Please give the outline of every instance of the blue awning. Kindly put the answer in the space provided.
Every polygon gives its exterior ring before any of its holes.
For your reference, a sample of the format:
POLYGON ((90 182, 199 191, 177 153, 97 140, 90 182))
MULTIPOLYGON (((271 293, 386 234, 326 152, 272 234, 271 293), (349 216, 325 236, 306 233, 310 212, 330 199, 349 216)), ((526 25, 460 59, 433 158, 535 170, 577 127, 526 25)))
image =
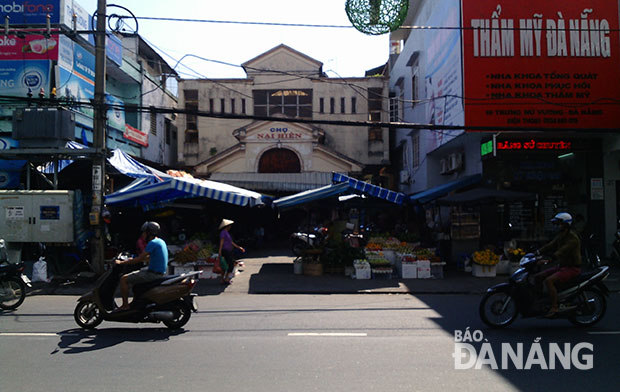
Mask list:
POLYGON ((366 194, 398 204, 402 204, 406 196, 400 192, 396 192, 359 180, 347 176, 339 173, 333 173, 332 180, 335 183, 347 183, 350 188, 366 194))
MULTIPOLYGON (((54 173, 54 163, 50 162, 44 165, 39 167, 38 169, 41 173, 52 174, 54 173)), ((86 148, 86 146, 77 142, 70 141, 66 143, 65 148, 72 149, 82 149, 86 148)), ((58 160, 58 172, 59 172, 70 165, 75 161, 73 160, 58 160)))
POLYGON ((146 178, 138 179, 126 187, 105 197, 105 203, 110 206, 129 207, 140 207, 144 210, 150 210, 160 208, 166 204, 178 199, 204 197, 240 206, 254 206, 263 204, 263 196, 259 193, 217 182, 192 178, 166 176, 168 177, 159 182, 151 184, 145 182, 146 178))
POLYGON ((306 191, 278 199, 272 202, 273 207, 284 208, 325 198, 345 193, 362 193, 401 205, 406 197, 403 193, 391 191, 387 189, 358 180, 339 173, 332 173, 332 181, 334 184, 306 191))
POLYGON ((482 179, 482 174, 477 174, 475 175, 467 176, 462 178, 427 190, 422 192, 411 195, 408 198, 410 202, 414 203, 425 204, 439 198, 444 196, 453 191, 472 185, 479 183, 482 179))
POLYGON ((339 184, 334 184, 302 192, 281 198, 273 201, 272 206, 279 208, 285 208, 333 196, 349 191, 350 189, 349 185, 345 183, 341 183, 339 184))

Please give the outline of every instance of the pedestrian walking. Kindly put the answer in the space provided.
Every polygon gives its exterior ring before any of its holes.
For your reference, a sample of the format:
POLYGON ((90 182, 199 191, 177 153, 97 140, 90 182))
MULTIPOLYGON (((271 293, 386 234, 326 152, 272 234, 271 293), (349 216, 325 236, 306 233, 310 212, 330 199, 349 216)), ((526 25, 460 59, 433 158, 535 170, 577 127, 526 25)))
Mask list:
POLYGON ((246 252, 244 248, 234 243, 230 234, 230 229, 234 221, 223 218, 219 226, 220 232, 220 242, 218 254, 220 260, 223 256, 226 261, 227 266, 227 270, 223 271, 222 280, 222 284, 230 284, 233 276, 236 258, 233 251, 235 247, 243 253, 246 252))

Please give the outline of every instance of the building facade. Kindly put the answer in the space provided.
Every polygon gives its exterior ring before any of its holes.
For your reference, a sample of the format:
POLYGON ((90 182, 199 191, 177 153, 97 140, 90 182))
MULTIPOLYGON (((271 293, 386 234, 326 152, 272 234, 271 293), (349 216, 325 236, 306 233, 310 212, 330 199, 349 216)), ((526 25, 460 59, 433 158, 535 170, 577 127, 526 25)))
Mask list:
MULTIPOLYGON (((412 194, 444 187, 458 189, 460 182, 479 174, 479 186, 535 193, 536 200, 502 207, 503 221, 512 221, 513 238, 542 241, 552 236, 549 220, 556 212, 565 210, 585 218, 588 230, 596 235, 598 249, 608 254, 620 214, 617 187, 620 170, 618 163, 618 94, 620 50, 618 35, 613 33, 618 25, 618 3, 614 0, 601 2, 593 9, 586 0, 572 3, 527 1, 518 5, 502 5, 489 1, 440 0, 436 1, 412 1, 406 25, 427 26, 433 29, 400 29, 391 34, 390 85, 392 116, 408 122, 452 126, 456 129, 396 130, 393 158, 400 168, 400 191, 412 194)), ((481 239, 494 244, 500 235, 481 239)))
POLYGON ((246 118, 233 119, 191 115, 178 116, 183 130, 179 135, 179 160, 182 165, 193 169, 196 175, 260 191, 292 192, 314 188, 331 183, 331 171, 359 175, 377 175, 380 169, 390 163, 390 136, 387 128, 368 126, 354 126, 285 122, 277 118, 297 118, 307 120, 374 122, 386 121, 388 117, 387 80, 384 74, 355 78, 329 78, 323 72, 322 63, 285 45, 280 45, 242 64, 248 77, 241 79, 222 79, 180 80, 180 108, 190 111, 239 115, 246 118))
MULTIPOLYGON (((10 96, 0 104, 0 149, 16 149, 46 147, 64 148, 67 142, 76 142, 85 146, 93 146, 93 107, 95 76, 95 42, 93 34, 72 34, 70 30, 90 30, 92 21, 90 13, 73 0, 55 0, 45 6, 50 9, 51 34, 45 34, 46 16, 34 11, 40 8, 33 3, 32 7, 2 7, 0 18, 10 20, 9 30, 15 33, 6 36, 0 48, 0 72, 2 76, 0 95, 10 96), (62 131, 62 137, 52 141, 42 133, 39 145, 36 145, 36 130, 26 130, 28 140, 20 142, 14 135, 14 113, 23 109, 41 107, 47 110, 61 106, 71 112, 71 129, 62 131), (35 98, 56 99, 58 103, 44 101, 27 103, 23 99, 29 96, 35 98)), ((176 108, 176 74, 164 60, 137 34, 123 36, 109 31, 106 38, 106 103, 112 105, 107 114, 106 133, 106 146, 108 150, 117 149, 160 166, 175 166, 177 159, 177 144, 175 120, 172 115, 133 109, 139 106, 176 108)), ((0 164, 0 187, 13 188, 25 185, 19 183, 25 165, 6 161, 0 164)), ((61 131, 45 130, 50 134, 59 134, 61 131)), ((37 156, 37 163, 46 158, 37 156)))

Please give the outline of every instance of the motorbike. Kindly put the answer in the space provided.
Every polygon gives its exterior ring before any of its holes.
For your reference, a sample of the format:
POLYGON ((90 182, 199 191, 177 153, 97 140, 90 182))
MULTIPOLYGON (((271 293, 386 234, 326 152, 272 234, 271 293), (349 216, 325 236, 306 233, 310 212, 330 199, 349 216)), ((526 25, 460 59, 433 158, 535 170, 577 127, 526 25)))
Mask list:
POLYGON ((614 240, 612 244, 611 258, 616 264, 620 264, 620 229, 618 229, 614 235, 614 240))
POLYGON ((93 290, 79 298, 74 313, 74 319, 81 328, 88 329, 96 328, 103 321, 141 323, 146 322, 157 323, 162 322, 170 329, 178 329, 184 326, 189 320, 192 312, 197 312, 196 294, 190 293, 197 282, 197 278, 202 271, 191 272, 177 275, 168 275, 147 283, 133 285, 133 299, 128 310, 116 310, 114 295, 120 279, 121 275, 127 272, 122 265, 114 265, 98 278, 93 290))
POLYGON ((4 263, 0 264, 0 309, 7 310, 13 310, 20 306, 24 302, 26 295, 26 287, 32 287, 31 283, 28 277, 23 274, 25 267, 24 262, 14 264, 4 263))
POLYGON ((601 266, 601 259, 596 251, 594 243, 595 235, 591 234, 585 238, 584 238, 582 246, 582 258, 586 267, 590 269, 595 269, 601 266))
MULTIPOLYGON (((523 318, 538 317, 544 317, 550 309, 550 300, 533 281, 533 276, 539 270, 538 261, 543 258, 529 252, 520 259, 520 268, 511 275, 508 282, 498 284, 488 289, 481 301, 479 307, 479 314, 483 322, 487 325, 494 328, 506 327, 514 321, 520 313, 523 318)), ((609 276, 609 266, 601 266, 583 273, 568 283, 558 285, 558 303, 561 310, 553 317, 567 319, 576 326, 589 327, 600 321, 605 314, 607 305, 606 299, 609 295, 609 290, 602 281, 609 276)))
POLYGON ((323 245, 327 239, 327 235, 328 229, 324 227, 316 227, 308 232, 298 232, 292 233, 290 237, 291 243, 291 250, 295 256, 302 256, 305 250, 313 248, 317 248, 323 245))

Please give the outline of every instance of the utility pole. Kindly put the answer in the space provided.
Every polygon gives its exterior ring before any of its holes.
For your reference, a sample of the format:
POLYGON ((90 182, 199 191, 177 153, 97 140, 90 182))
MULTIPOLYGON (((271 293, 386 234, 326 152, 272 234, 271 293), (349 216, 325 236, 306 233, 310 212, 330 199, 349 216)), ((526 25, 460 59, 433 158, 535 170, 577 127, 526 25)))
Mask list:
POLYGON ((107 113, 105 109, 105 91, 106 57, 105 49, 106 41, 106 0, 98 0, 95 41, 95 84, 94 107, 93 140, 93 146, 96 152, 92 162, 92 195, 91 220, 95 234, 91 243, 92 247, 93 266, 96 273, 100 274, 104 272, 104 257, 105 235, 101 215, 103 204, 103 195, 105 187, 106 139, 106 125, 107 113))

